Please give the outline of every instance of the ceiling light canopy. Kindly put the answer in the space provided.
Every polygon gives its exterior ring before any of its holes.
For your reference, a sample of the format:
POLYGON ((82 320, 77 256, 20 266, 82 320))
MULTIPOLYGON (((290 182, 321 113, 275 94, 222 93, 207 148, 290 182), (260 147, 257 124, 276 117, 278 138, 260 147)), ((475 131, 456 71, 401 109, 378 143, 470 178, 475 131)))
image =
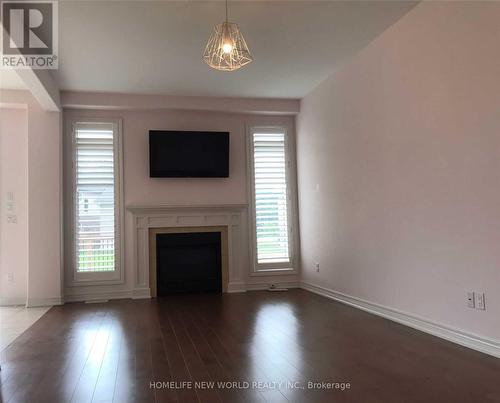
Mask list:
POLYGON ((253 59, 243 36, 237 24, 228 22, 227 5, 227 0, 226 1, 226 21, 215 26, 211 35, 206 45, 203 56, 203 60, 211 67, 217 70, 226 71, 233 71, 238 69, 253 61, 253 59))

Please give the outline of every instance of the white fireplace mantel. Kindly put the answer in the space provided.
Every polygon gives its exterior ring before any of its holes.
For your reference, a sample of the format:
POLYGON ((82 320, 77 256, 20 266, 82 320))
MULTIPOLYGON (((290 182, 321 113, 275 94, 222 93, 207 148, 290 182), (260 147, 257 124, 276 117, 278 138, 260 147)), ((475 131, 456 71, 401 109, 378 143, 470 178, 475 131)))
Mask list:
POLYGON ((216 204, 194 205, 184 205, 181 204, 177 205, 128 205, 127 210, 136 215, 141 215, 155 213, 163 213, 169 211, 180 211, 178 210, 186 211, 209 210, 246 210, 248 206, 247 204, 216 204))
POLYGON ((126 208, 133 215, 134 237, 133 243, 134 247, 134 287, 133 294, 135 298, 147 298, 151 297, 149 277, 149 228, 183 228, 209 226, 226 226, 228 230, 228 269, 229 275, 228 292, 244 291, 244 279, 248 273, 249 265, 247 219, 247 204, 214 204, 212 205, 130 205, 126 208))

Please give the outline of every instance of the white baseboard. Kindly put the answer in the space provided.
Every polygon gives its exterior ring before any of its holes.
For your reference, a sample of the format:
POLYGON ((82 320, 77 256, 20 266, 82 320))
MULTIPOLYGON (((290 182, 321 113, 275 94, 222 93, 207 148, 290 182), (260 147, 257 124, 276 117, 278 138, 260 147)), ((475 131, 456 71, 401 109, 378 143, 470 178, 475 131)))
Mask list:
POLYGON ((246 290, 250 291, 265 290, 266 290, 273 284, 278 288, 286 288, 290 289, 295 288, 299 288, 301 287, 301 283, 297 281, 279 281, 275 282, 273 281, 269 281, 269 282, 247 283, 246 286, 246 290))
POLYGON ((132 298, 135 299, 147 299, 151 298, 151 294, 149 286, 148 288, 137 288, 132 291, 132 298))
MULTIPOLYGON (((126 290, 122 291, 93 292, 77 294, 71 294, 65 295, 64 302, 79 302, 104 300, 133 298, 131 299, 146 299, 151 298, 150 288, 137 288, 130 291, 126 290)), ((249 284, 242 282, 232 282, 228 284, 228 293, 239 293, 254 290, 263 290, 268 288, 271 283, 283 288, 300 288, 300 282, 281 281, 283 282, 255 283, 249 284)))
POLYGON ((116 299, 120 299, 133 298, 132 291, 128 290, 120 290, 116 291, 98 292, 93 292, 77 294, 73 294, 65 295, 64 302, 77 302, 94 301, 116 299))
POLYGON ((244 282, 229 282, 228 285, 227 293, 237 293, 246 292, 246 286, 244 282))
POLYGON ((59 297, 54 297, 52 298, 28 298, 28 302, 27 300, 26 305, 28 307, 43 307, 59 305, 63 305, 65 303, 64 302, 63 298, 59 297))
POLYGON ((267 282, 258 282, 250 283, 238 282, 228 283, 228 293, 239 293, 248 291, 252 291, 265 290, 269 288, 271 284, 275 284, 278 288, 300 288, 301 286, 300 282, 294 281, 282 281, 276 282, 271 281, 267 282))
POLYGON ((24 297, 13 297, 11 298, 0 298, 0 306, 25 306, 26 304, 26 298, 24 297))
POLYGON ((424 332, 469 348, 500 358, 500 341, 488 339, 456 329, 432 322, 428 320, 403 312, 348 295, 329 289, 306 282, 302 282, 300 287, 306 290, 351 306, 371 313, 424 332))

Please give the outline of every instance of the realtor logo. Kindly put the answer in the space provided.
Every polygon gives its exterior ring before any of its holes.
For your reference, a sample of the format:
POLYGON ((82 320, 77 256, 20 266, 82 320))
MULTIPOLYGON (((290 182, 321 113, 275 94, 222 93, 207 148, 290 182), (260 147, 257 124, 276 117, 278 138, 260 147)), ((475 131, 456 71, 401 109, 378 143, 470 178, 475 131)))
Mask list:
POLYGON ((2 51, 0 67, 19 69, 25 68, 40 69, 57 69, 57 63, 58 39, 57 35, 58 7, 57 1, 1 1, 2 51))

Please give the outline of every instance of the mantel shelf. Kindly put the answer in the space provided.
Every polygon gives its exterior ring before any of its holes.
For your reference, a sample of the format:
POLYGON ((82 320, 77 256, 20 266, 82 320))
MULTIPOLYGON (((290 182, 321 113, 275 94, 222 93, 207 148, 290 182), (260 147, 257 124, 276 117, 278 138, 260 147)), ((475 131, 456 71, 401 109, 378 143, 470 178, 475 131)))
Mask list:
POLYGON ((134 214, 144 214, 156 212, 187 210, 195 211, 198 210, 242 210, 247 208, 249 206, 246 204, 205 204, 203 205, 128 205, 126 209, 134 214))

